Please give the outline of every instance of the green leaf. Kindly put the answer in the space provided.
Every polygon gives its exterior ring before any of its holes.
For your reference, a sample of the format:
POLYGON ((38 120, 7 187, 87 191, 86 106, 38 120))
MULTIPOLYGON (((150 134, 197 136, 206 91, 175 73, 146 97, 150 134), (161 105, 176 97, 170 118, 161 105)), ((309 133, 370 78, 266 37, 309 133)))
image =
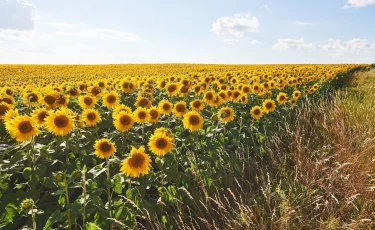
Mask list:
POLYGON ((48 219, 43 229, 44 230, 46 230, 50 228, 50 226, 51 226, 55 223, 65 221, 66 217, 66 215, 62 213, 58 210, 54 212, 48 219))
POLYGON ((122 194, 122 176, 121 178, 120 174, 116 174, 113 178, 113 191, 118 194, 122 194))

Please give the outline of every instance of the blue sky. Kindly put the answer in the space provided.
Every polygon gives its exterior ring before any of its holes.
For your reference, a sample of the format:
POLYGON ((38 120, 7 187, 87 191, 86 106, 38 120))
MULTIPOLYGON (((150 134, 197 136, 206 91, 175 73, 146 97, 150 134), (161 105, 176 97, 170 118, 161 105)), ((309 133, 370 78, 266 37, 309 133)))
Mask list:
POLYGON ((0 63, 72 63, 76 64, 103 63, 245 63, 253 64, 266 63, 375 63, 375 0, 267 0, 254 1, 244 0, 200 0, 178 1, 174 0, 154 1, 140 0, 136 1, 120 0, 71 0, 57 1, 35 0, 0 0, 0 63))

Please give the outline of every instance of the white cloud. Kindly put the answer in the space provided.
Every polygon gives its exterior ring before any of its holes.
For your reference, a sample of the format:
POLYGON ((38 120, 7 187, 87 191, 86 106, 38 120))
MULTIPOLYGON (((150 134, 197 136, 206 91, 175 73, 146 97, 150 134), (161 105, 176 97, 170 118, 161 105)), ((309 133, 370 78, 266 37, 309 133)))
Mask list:
POLYGON ((36 13, 36 7, 27 0, 0 0, 0 29, 11 29, 26 30, 30 30, 34 29, 35 25, 36 13))
POLYGON ((249 42, 253 45, 256 45, 261 43, 257 40, 252 40, 249 42))
POLYGON ((332 39, 329 39, 327 44, 320 46, 321 49, 332 52, 329 54, 332 56, 345 56, 350 55, 363 54, 373 52, 375 51, 375 43, 371 43, 366 39, 354 38, 351 40, 344 42, 340 40, 331 38, 332 39))
POLYGON ((83 26, 85 25, 81 23, 79 24, 68 23, 58 22, 43 22, 43 24, 51 26, 59 27, 70 28, 76 28, 82 26, 83 26))
POLYGON ((315 45, 311 43, 305 43, 304 38, 295 39, 293 38, 279 38, 277 42, 272 48, 276 50, 281 50, 300 49, 314 49, 315 47, 315 45))
POLYGON ((32 30, 26 30, 8 29, 0 29, 0 40, 5 41, 13 41, 22 42, 26 42, 32 39, 35 34, 36 33, 32 30))
POLYGON ((239 42, 239 40, 238 39, 230 38, 226 38, 228 39, 224 39, 223 42, 229 44, 234 44, 239 42))
POLYGON ((211 31, 217 34, 222 35, 228 34, 232 35, 236 37, 241 37, 247 32, 257 32, 259 28, 259 21, 255 16, 251 16, 251 14, 247 13, 249 14, 236 14, 232 17, 222 17, 217 19, 213 24, 211 31))
POLYGON ((292 24, 298 26, 302 26, 311 25, 312 23, 311 22, 303 21, 295 21, 293 22, 292 23, 292 24))
POLYGON ((344 8, 348 8, 353 7, 357 8, 364 7, 371 5, 375 5, 375 0, 348 0, 348 4, 344 6, 344 8))
POLYGON ((109 29, 97 28, 95 29, 86 30, 75 32, 57 31, 56 34, 57 35, 71 36, 75 36, 83 38, 98 39, 102 39, 107 40, 105 39, 124 41, 137 41, 141 39, 138 35, 131 33, 127 33, 122 31, 109 29))

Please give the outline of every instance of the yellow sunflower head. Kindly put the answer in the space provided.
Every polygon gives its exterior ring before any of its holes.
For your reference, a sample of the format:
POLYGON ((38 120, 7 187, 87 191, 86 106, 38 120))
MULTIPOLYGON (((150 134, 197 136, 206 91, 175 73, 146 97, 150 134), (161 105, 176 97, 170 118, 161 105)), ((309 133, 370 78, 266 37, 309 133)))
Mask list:
POLYGON ((114 155, 116 151, 116 147, 115 146, 109 139, 103 138, 102 139, 96 140, 95 145, 94 143, 95 154, 97 157, 102 158, 108 158, 114 155))
POLYGON ((149 148, 154 154, 159 156, 163 156, 172 150, 174 146, 174 143, 172 139, 164 133, 154 133, 150 138, 148 144, 149 148))
POLYGON ((172 96, 176 95, 178 92, 178 85, 175 83, 171 83, 167 84, 165 88, 167 92, 169 97, 172 96))
POLYGON ((32 113, 32 117, 37 124, 42 125, 45 123, 45 119, 48 115, 48 113, 47 109, 43 108, 37 108, 39 109, 35 109, 32 113))
POLYGON ((194 111, 190 111, 184 115, 183 122, 184 127, 192 131, 196 131, 200 129, 203 125, 204 121, 203 118, 198 112, 194 111))
POLYGON ((277 97, 277 100, 279 104, 285 104, 287 102, 288 98, 287 94, 282 92, 280 92, 277 97))
POLYGON ((159 127, 161 128, 157 128, 154 132, 154 134, 163 134, 168 136, 172 141, 173 142, 175 141, 175 137, 174 136, 170 130, 163 127, 159 127))
POLYGON ((7 121, 12 119, 16 117, 17 116, 19 116, 19 113, 17 109, 11 109, 7 111, 4 117, 4 120, 7 121))
POLYGON ((34 122, 32 118, 26 115, 22 115, 24 116, 18 116, 6 122, 5 126, 11 136, 19 142, 23 142, 28 140, 33 137, 39 134, 39 130, 34 122))
POLYGON ((50 112, 48 116, 45 118, 46 126, 49 132, 59 136, 63 136, 66 135, 72 131, 75 125, 74 124, 73 118, 69 109, 63 108, 54 112, 50 112))
POLYGON ((148 122, 150 118, 150 116, 147 110, 147 109, 140 107, 138 107, 134 112, 134 116, 137 123, 143 123, 141 124, 148 122))
POLYGON ((190 103, 191 108, 195 111, 200 111, 204 109, 204 104, 202 100, 196 99, 198 100, 195 100, 191 102, 190 103))
POLYGON ((155 107, 151 107, 148 111, 150 116, 149 122, 153 123, 157 123, 159 120, 161 113, 160 114, 160 109, 155 107))
POLYGON ((3 119, 8 111, 12 109, 12 106, 7 103, 3 102, 0 102, 0 119, 3 119))
POLYGON ((222 108, 218 111, 218 117, 221 122, 228 122, 233 120, 235 116, 235 114, 232 108, 231 108, 227 106, 222 108))
POLYGON ((170 114, 172 112, 173 108, 173 107, 172 103, 167 100, 161 100, 159 103, 158 107, 160 110, 162 114, 170 114))
POLYGON ((263 116, 263 112, 261 107, 259 106, 255 106, 250 110, 250 114, 252 118, 257 119, 261 118, 263 116))
POLYGON ((122 166, 120 170, 122 172, 127 176, 136 178, 149 173, 151 169, 151 159, 149 155, 145 153, 145 149, 142 145, 139 149, 132 147, 132 149, 128 157, 122 162, 122 166))
POLYGON ((119 114, 122 112, 132 113, 132 109, 129 107, 125 105, 121 104, 119 104, 119 105, 115 107, 113 111, 112 116, 114 118, 119 114))
POLYGON ((101 120, 101 116, 100 115, 96 110, 92 109, 86 109, 88 110, 84 110, 81 117, 82 117, 82 119, 87 126, 94 126, 101 120))
POLYGON ((267 113, 275 111, 276 107, 275 101, 271 99, 267 99, 263 102, 262 107, 263 105, 263 111, 267 113))
POLYGON ((84 109, 90 109, 94 107, 96 103, 97 99, 94 97, 86 95, 81 95, 83 96, 80 96, 78 100, 79 100, 79 102, 80 106, 84 109))
POLYGON ((188 112, 188 110, 186 106, 186 102, 182 101, 181 101, 177 103, 176 103, 174 107, 174 114, 179 117, 183 117, 184 114, 188 112))
POLYGON ((299 99, 301 95, 301 92, 299 90, 295 90, 293 93, 293 98, 299 99))
POLYGON ((115 118, 114 121, 114 125, 116 129, 122 132, 126 132, 130 130, 133 126, 135 121, 134 115, 125 111, 121 111, 115 118))
POLYGON ((103 95, 102 100, 103 100, 103 104, 107 107, 109 108, 113 108, 119 105, 120 101, 118 94, 114 91, 112 91, 108 93, 103 95))

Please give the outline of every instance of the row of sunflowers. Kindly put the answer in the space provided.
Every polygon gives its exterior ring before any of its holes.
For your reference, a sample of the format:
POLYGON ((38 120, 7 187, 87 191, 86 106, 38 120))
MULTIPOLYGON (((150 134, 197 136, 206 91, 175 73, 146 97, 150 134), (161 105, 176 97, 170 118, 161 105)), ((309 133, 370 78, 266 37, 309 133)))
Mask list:
POLYGON ((195 199, 194 178, 199 177, 207 187, 211 187, 216 179, 224 183, 232 183, 220 173, 220 165, 231 164, 234 153, 241 148, 243 152, 257 154, 263 151, 254 143, 261 141, 263 128, 277 125, 277 115, 292 109, 303 98, 316 93, 339 75, 353 69, 356 65, 176 65, 37 66, 19 65, 0 65, 0 142, 1 176, 0 197, 6 201, 0 203, 1 222, 0 226, 18 228, 31 225, 35 228, 78 228, 89 229, 90 224, 104 228, 112 228, 123 225, 132 228, 142 225, 150 228, 153 219, 161 220, 166 228, 173 228, 174 219, 168 219, 164 205, 177 205, 175 199, 189 204, 195 199), (146 215, 149 222, 140 220, 146 215), (50 204, 56 204, 58 208, 51 207, 50 204))

